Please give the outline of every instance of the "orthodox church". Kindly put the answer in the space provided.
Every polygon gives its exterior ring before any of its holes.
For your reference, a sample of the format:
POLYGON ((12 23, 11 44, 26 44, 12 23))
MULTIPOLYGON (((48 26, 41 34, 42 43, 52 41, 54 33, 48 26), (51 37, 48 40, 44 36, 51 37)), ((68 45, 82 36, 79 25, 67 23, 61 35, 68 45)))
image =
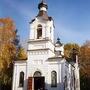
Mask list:
POLYGON ((41 1, 38 6, 39 12, 37 16, 30 22, 30 32, 28 42, 28 46, 27 55, 28 57, 26 61, 16 61, 14 62, 13 79, 12 86, 12 90, 80 90, 79 74, 78 59, 77 55, 75 53, 73 54, 74 56, 73 60, 69 61, 66 60, 64 56, 64 45, 61 43, 59 37, 55 43, 54 38, 54 29, 55 29, 54 25, 54 21, 52 17, 48 16, 47 12, 48 8, 48 4, 43 1, 41 1))

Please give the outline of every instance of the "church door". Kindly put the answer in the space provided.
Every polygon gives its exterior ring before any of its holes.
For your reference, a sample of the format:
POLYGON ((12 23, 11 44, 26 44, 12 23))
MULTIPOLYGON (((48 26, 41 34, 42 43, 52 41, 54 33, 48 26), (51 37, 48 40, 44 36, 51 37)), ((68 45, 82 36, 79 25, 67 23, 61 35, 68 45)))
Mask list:
POLYGON ((32 90, 32 82, 33 78, 31 77, 29 77, 28 80, 28 90, 32 90))
POLYGON ((45 85, 45 81, 44 83, 45 78, 43 77, 34 77, 34 90, 46 90, 44 89, 45 85))
POLYGON ((34 90, 46 90, 44 89, 45 87, 45 78, 43 77, 42 76, 41 72, 37 71, 34 73, 34 90))

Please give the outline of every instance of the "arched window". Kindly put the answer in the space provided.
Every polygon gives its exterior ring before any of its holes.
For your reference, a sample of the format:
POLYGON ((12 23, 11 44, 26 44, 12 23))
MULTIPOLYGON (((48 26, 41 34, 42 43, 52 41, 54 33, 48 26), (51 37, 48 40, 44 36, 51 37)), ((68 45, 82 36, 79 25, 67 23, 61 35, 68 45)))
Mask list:
POLYGON ((51 74, 51 87, 57 87, 57 75, 56 71, 52 71, 51 74))
POLYGON ((24 72, 22 72, 24 71, 20 72, 19 83, 19 87, 23 87, 24 85, 24 72))
POLYGON ((40 23, 37 28, 37 39, 40 39, 42 36, 42 25, 40 23))

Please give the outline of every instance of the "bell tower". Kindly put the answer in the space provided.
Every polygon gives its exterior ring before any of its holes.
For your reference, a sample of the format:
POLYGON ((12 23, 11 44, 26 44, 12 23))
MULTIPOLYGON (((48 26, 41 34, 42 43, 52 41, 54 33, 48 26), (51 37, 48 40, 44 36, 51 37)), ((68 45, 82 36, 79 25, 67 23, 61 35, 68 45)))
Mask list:
POLYGON ((54 23, 52 17, 48 16, 47 12, 48 8, 47 2, 46 4, 43 0, 38 4, 38 7, 39 11, 37 15, 30 23, 30 32, 28 44, 28 50, 32 50, 33 48, 33 50, 40 49, 48 49, 52 50, 53 54, 54 52, 54 23))
POLYGON ((45 73, 42 71, 47 71, 47 61, 49 57, 51 57, 55 56, 54 49, 55 48, 54 41, 54 23, 52 17, 49 17, 47 13, 48 5, 43 1, 41 1, 38 5, 38 7, 39 11, 37 15, 30 23, 30 31, 28 43, 28 53, 27 68, 27 79, 28 77, 28 76, 33 77, 34 72, 36 71, 40 71, 41 73, 45 73))
POLYGON ((38 14, 30 23, 30 35, 29 39, 37 40, 38 39, 45 39, 43 40, 47 39, 52 40, 50 41, 54 42, 54 34, 53 36, 54 32, 53 33, 54 29, 54 26, 52 17, 49 17, 47 13, 48 6, 47 5, 44 1, 40 1, 42 2, 38 4, 39 13, 38 14))

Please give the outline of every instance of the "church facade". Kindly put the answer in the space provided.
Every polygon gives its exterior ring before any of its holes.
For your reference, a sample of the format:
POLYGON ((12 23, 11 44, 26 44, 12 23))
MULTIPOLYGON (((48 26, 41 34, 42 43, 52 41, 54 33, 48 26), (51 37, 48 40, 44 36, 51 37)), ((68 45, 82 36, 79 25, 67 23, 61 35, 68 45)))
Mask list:
POLYGON ((47 11, 48 7, 46 3, 42 1, 43 2, 40 2, 38 6, 39 12, 37 16, 30 22, 30 32, 28 42, 28 51, 27 49, 28 59, 25 61, 16 61, 14 62, 13 79, 12 86, 12 90, 80 90, 79 76, 79 72, 78 61, 77 55, 75 55, 75 59, 71 61, 67 61, 64 56, 64 45, 61 43, 59 37, 55 43, 54 38, 54 23, 53 18, 48 16, 47 11))

